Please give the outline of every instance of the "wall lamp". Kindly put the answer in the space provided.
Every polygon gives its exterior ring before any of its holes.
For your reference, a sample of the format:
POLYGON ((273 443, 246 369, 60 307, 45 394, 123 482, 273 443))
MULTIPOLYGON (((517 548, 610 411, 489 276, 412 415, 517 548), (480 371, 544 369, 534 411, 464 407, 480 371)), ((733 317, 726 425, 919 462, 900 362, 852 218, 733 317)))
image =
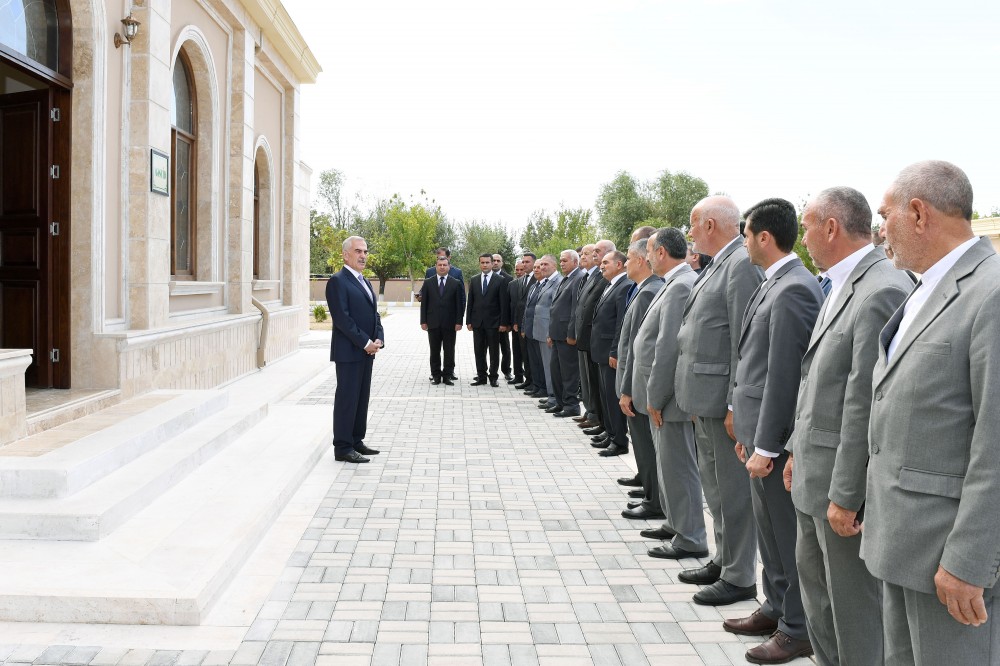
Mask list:
POLYGON ((129 15, 120 21, 123 25, 124 38, 117 31, 114 36, 114 43, 116 48, 119 48, 123 45, 130 45, 132 41, 137 35, 140 22, 134 19, 130 11, 129 15))

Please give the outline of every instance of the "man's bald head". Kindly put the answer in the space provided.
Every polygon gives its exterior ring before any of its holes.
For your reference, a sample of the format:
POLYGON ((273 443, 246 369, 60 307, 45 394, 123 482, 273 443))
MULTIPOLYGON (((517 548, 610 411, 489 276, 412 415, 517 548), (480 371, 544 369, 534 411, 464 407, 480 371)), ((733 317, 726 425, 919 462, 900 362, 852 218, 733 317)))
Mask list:
POLYGON ((740 209, 730 197, 721 195, 715 195, 703 199, 696 204, 692 210, 690 217, 690 235, 695 243, 695 249, 699 252, 713 256, 739 235, 740 209))

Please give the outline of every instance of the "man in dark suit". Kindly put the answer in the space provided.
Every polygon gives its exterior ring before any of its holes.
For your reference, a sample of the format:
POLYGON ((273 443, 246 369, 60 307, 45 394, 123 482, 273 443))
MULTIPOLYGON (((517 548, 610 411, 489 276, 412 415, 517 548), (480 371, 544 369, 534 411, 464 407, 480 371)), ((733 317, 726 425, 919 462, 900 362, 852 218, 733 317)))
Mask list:
POLYGON ((749 617, 725 620, 724 629, 737 634, 770 635, 764 643, 747 651, 746 658, 753 663, 776 664, 812 654, 799 588, 798 572, 795 565, 796 517, 791 497, 785 488, 781 477, 788 455, 784 448, 792 433, 802 361, 824 297, 817 281, 793 251, 799 227, 794 206, 784 199, 774 198, 761 201, 745 213, 746 248, 753 264, 765 270, 765 279, 752 298, 744 314, 738 348, 738 362, 733 393, 734 431, 737 439, 736 454, 749 472, 758 544, 763 565, 765 604, 749 617))
MULTIPOLYGON (((507 383, 513 383, 511 360, 512 354, 509 329, 499 334, 499 341, 501 357, 501 370, 507 383)), ((492 254, 492 264, 494 277, 502 278, 504 284, 509 285, 513 278, 510 274, 503 270, 504 261, 501 254, 492 254)))
POLYGON ((533 371, 530 361, 528 347, 528 340, 524 334, 525 314, 529 293, 535 283, 534 268, 536 256, 532 253, 528 252, 523 254, 521 261, 522 276, 518 278, 508 285, 509 294, 512 298, 511 303, 511 309, 514 338, 520 350, 522 363, 523 381, 516 383, 515 388, 529 392, 534 392, 536 388, 533 382, 533 371), (513 298, 516 293, 516 304, 513 298))
POLYGON ((492 387, 499 387, 498 374, 500 362, 499 355, 499 334, 509 330, 509 304, 506 283, 502 278, 493 274, 491 254, 482 254, 479 259, 481 274, 470 282, 467 303, 466 321, 468 329, 474 333, 474 350, 477 369, 477 378, 470 385, 477 386, 486 384, 488 379, 492 387), (487 353, 489 353, 489 366, 487 366, 487 353))
POLYGON ((421 290, 420 324, 422 329, 428 332, 432 381, 436 385, 443 382, 447 385, 453 385, 452 376, 455 365, 455 347, 457 331, 461 330, 464 312, 464 289, 462 283, 448 275, 450 263, 446 257, 439 257, 436 266, 436 275, 425 280, 421 290), (441 353, 442 346, 444 350, 444 363, 442 368, 441 353))
POLYGON ((559 266, 564 278, 557 286, 551 306, 548 336, 552 351, 551 373, 557 402, 561 405, 559 411, 552 411, 556 417, 571 417, 580 415, 579 399, 580 371, 578 356, 575 346, 575 341, 571 343, 570 328, 578 302, 579 288, 585 274, 579 267, 579 255, 574 249, 560 252, 559 266))
POLYGON ((531 384, 524 390, 528 396, 540 398, 548 395, 548 387, 546 381, 546 375, 539 347, 536 343, 534 330, 535 314, 541 293, 542 281, 544 277, 542 273, 542 262, 538 261, 533 264, 532 271, 533 281, 527 291, 523 317, 521 324, 521 336, 526 348, 526 358, 529 364, 532 379, 531 384))
POLYGON ((591 418, 583 424, 585 433, 599 439, 604 439, 606 434, 603 423, 603 409, 600 394, 600 379, 598 366, 593 360, 590 353, 594 314, 599 299, 608 283, 600 269, 600 265, 602 257, 616 248, 611 240, 602 240, 584 247, 584 252, 589 254, 589 275, 581 289, 574 325, 574 336, 577 347, 581 354, 580 365, 581 385, 586 384, 587 388, 581 390, 584 398, 584 405, 591 418))
POLYGON ((804 244, 817 268, 827 273, 831 286, 803 359, 794 430, 786 449, 790 453, 784 470, 786 488, 790 488, 798 522, 796 561, 809 636, 819 665, 884 663, 880 583, 872 576, 859 556, 861 511, 864 504, 868 461, 868 428, 872 397, 872 374, 878 355, 878 334, 914 286, 907 274, 892 267, 882 248, 875 248, 870 241, 872 212, 863 194, 850 187, 834 187, 823 191, 804 208, 801 224, 804 244))
MULTIPOLYGON (((450 264, 450 256, 451 254, 449 249, 445 247, 440 247, 435 250, 436 259, 445 256, 449 261, 449 265, 450 265, 448 275, 456 279, 463 284, 463 291, 464 289, 464 280, 462 270, 450 264)), ((432 277, 436 274, 436 263, 435 266, 428 267, 425 274, 425 279, 432 277)))
POLYGON ((366 446, 363 441, 366 431, 373 362, 375 356, 384 346, 384 334, 378 311, 376 297, 371 285, 362 275, 367 260, 368 248, 365 239, 351 235, 342 245, 344 266, 341 271, 331 276, 326 287, 326 298, 333 325, 331 344, 331 361, 336 363, 337 383, 333 414, 333 443, 336 460, 353 463, 366 463, 370 460, 361 454, 372 455, 380 452, 366 446))
POLYGON ((609 283, 598 300, 595 308, 590 350, 592 360, 599 366, 600 380, 599 388, 602 404, 605 429, 607 433, 607 447, 599 454, 605 457, 621 455, 628 452, 627 424, 625 415, 620 408, 615 386, 619 338, 626 308, 627 294, 633 283, 625 274, 626 255, 619 251, 613 251, 605 255, 601 263, 602 274, 609 283))
POLYGON ((521 384, 524 380, 524 362, 519 334, 514 327, 518 320, 516 314, 523 296, 522 283, 521 279, 524 275, 523 262, 519 258, 515 263, 514 277, 507 284, 513 336, 511 345, 512 359, 512 378, 507 384, 521 384))

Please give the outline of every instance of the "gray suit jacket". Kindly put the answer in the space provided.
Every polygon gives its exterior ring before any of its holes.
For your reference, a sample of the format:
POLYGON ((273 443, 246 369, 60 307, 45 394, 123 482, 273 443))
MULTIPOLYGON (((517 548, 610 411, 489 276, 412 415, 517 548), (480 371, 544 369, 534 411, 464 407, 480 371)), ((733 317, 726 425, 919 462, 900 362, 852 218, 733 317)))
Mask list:
POLYGON ((869 431, 870 452, 865 519, 861 553, 871 573, 884 581, 927 593, 935 593, 933 578, 939 564, 958 578, 977 586, 992 588, 1000 577, 1000 408, 1000 261, 988 238, 982 238, 943 276, 897 346, 891 361, 886 361, 886 350, 902 319, 903 308, 898 309, 880 335, 878 360, 873 373, 873 399, 869 431))
POLYGON ((733 393, 734 430, 739 443, 776 454, 782 453, 793 429, 797 391, 800 381, 802 359, 809 342, 824 297, 818 282, 796 256, 760 286, 750 303, 744 316, 738 348, 738 361, 733 393))
POLYGON ((530 338, 537 341, 545 342, 547 338, 550 324, 550 313, 553 299, 557 289, 563 278, 558 273, 554 273, 548 279, 538 294, 533 314, 533 319, 530 338))
POLYGON ((868 455, 868 423, 871 406, 871 376, 878 353, 877 341, 882 328, 913 287, 913 282, 906 273, 894 268, 881 247, 876 247, 860 261, 833 302, 825 302, 803 359, 793 435, 786 448, 795 455, 792 489, 792 501, 801 512, 825 519, 830 500, 851 511, 859 511, 864 502, 868 455))
MULTIPOLYGON (((628 304, 624 315, 618 348, 615 388, 618 395, 626 394, 631 395, 633 380, 635 355, 633 349, 640 323, 645 316, 654 298, 664 284, 663 279, 655 275, 652 275, 641 283, 632 301, 628 304)), ((642 411, 645 413, 645 404, 642 411)))
POLYGON ((609 357, 618 357, 617 349, 626 306, 627 291, 635 283, 623 276, 608 290, 606 295, 602 293, 598 298, 594 315, 590 351, 592 360, 601 365, 609 365, 609 357))
POLYGON ((549 337, 555 340, 565 341, 569 336, 570 328, 573 321, 578 300, 580 284, 586 274, 582 269, 578 268, 563 278, 554 293, 550 312, 549 337))
POLYGON ((744 247, 736 242, 719 253, 699 277, 686 304, 678 337, 681 354, 677 364, 675 386, 677 404, 682 411, 702 417, 713 418, 724 418, 733 399, 732 388, 737 362, 737 347, 743 314, 756 288, 763 280, 763 272, 751 263, 744 247))
POLYGON ((674 380, 679 351, 678 336, 683 310, 697 276, 690 266, 683 264, 681 268, 668 279, 653 300, 645 316, 640 323, 634 345, 635 371, 632 380, 633 401, 636 410, 648 415, 648 404, 662 411, 664 420, 673 422, 686 421, 691 417, 678 408, 674 394, 675 384, 674 380))
POLYGON ((607 282, 599 270, 595 270, 582 284, 573 324, 569 336, 577 339, 577 348, 581 351, 589 351, 594 312, 599 298, 607 282))

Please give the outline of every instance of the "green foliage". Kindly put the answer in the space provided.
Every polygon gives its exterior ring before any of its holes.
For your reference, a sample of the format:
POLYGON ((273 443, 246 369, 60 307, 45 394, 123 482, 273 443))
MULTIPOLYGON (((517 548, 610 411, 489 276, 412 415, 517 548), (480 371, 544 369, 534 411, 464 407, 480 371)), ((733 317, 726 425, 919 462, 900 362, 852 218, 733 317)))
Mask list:
POLYGON ((473 220, 457 224, 457 240, 456 247, 452 252, 452 263, 462 270, 466 281, 480 274, 479 255, 484 253, 499 254, 504 258, 504 270, 512 274, 515 242, 510 232, 501 224, 473 220))
POLYGON ((370 253, 366 265, 366 271, 374 275, 379 280, 379 295, 384 294, 387 280, 398 276, 403 270, 402 262, 391 252, 387 252, 389 232, 387 222, 387 212, 389 208, 389 201, 385 199, 374 199, 370 204, 370 209, 365 213, 357 213, 352 221, 351 230, 353 234, 363 237, 368 244, 370 253))
MULTIPOLYGON (((440 207, 425 198, 423 202, 406 204, 398 195, 394 195, 389 201, 385 216, 386 222, 386 235, 383 240, 384 244, 378 250, 399 263, 410 279, 412 289, 416 290, 416 279, 423 279, 424 272, 433 255, 437 228, 443 217, 440 207)), ((426 194, 421 190, 421 196, 426 194)))
POLYGON ((801 242, 804 235, 804 229, 801 224, 804 211, 811 197, 808 196, 799 203, 797 215, 798 229, 797 239, 794 246, 793 251, 800 259, 808 270, 814 274, 818 274, 819 270, 815 265, 812 260, 805 245, 801 242))
POLYGON ((631 234, 636 228, 647 225, 657 227, 668 226, 685 229, 689 222, 691 210, 698 201, 709 195, 709 188, 705 181, 684 171, 673 173, 665 169, 656 180, 646 183, 641 182, 626 171, 619 172, 611 182, 603 185, 595 205, 598 213, 602 232, 620 248, 625 247, 631 234))
POLYGON ((325 306, 321 305, 316 305, 313 309, 313 314, 315 322, 324 322, 328 318, 327 313, 325 306))
POLYGON ((325 274, 337 271, 342 267, 342 243, 350 235, 346 229, 335 228, 331 223, 329 214, 319 213, 314 209, 310 211, 310 274, 325 274))
POLYGON ((673 173, 664 169, 651 190, 657 196, 651 205, 655 213, 653 217, 663 221, 662 226, 668 226, 676 228, 686 228, 690 221, 690 213, 697 202, 709 195, 709 188, 705 181, 684 171, 673 173))
POLYGON ((348 204, 345 200, 343 193, 343 186, 345 182, 345 178, 342 172, 336 169, 330 169, 320 172, 317 195, 329 215, 331 223, 337 229, 347 229, 356 211, 356 206, 348 204))
POLYGON ((557 257, 562 250, 574 249, 597 240, 597 227, 592 222, 592 211, 588 209, 562 209, 557 211, 555 221, 543 210, 534 212, 520 238, 520 245, 526 250, 530 250, 540 257, 545 254, 552 254, 557 257))

